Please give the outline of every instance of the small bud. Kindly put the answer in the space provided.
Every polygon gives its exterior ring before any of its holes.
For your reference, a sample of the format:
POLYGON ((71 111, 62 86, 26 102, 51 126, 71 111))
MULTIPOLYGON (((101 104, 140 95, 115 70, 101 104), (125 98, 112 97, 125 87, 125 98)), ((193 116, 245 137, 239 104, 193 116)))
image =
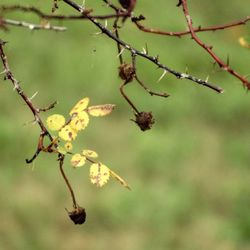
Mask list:
POLYGON ((124 63, 125 64, 121 64, 118 69, 119 69, 119 75, 121 79, 126 81, 127 82, 131 82, 133 79, 135 75, 135 69, 132 64, 128 64, 124 63))
POLYGON ((155 122, 153 117, 152 112, 142 112, 135 114, 136 118, 136 120, 134 122, 139 126, 142 131, 145 131, 151 129, 151 128, 154 123, 155 122))
POLYGON ((78 207, 74 209, 75 210, 68 212, 70 211, 67 211, 70 218, 75 224, 83 224, 85 222, 86 218, 86 213, 84 208, 77 206, 78 207))

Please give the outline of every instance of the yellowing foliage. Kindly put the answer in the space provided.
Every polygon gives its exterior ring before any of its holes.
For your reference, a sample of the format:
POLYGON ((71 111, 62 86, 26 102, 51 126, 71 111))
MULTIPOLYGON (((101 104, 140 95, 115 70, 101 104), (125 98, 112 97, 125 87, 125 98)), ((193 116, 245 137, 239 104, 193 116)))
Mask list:
POLYGON ((60 129, 65 124, 65 120, 64 116, 58 114, 54 114, 54 115, 49 116, 46 121, 47 124, 49 129, 53 131, 56 131, 60 129))
POLYGON ((72 151, 73 147, 72 143, 70 142, 66 142, 64 146, 64 147, 68 153, 69 152, 72 151))
POLYGON ((78 115, 78 114, 86 109, 89 103, 89 99, 90 98, 86 97, 82 99, 73 107, 73 108, 70 112, 69 114, 72 116, 74 115, 78 115))
MULTIPOLYGON (((97 105, 88 107, 89 102, 89 98, 85 97, 78 102, 72 109, 69 114, 70 114, 69 120, 66 123, 64 116, 57 114, 52 115, 48 117, 46 121, 49 129, 54 131, 58 131, 58 136, 56 137, 55 150, 57 152, 64 155, 68 154, 72 154, 73 145, 72 143, 76 138, 79 131, 84 130, 88 126, 89 122, 89 115, 98 117, 101 116, 105 116, 111 113, 115 106, 116 105, 110 104, 97 105), (61 145, 60 140, 66 141, 65 145, 61 145)), ((72 166, 76 168, 84 165, 88 161, 92 163, 90 167, 90 181, 98 187, 101 187, 106 184, 110 177, 111 176, 121 183, 125 187, 129 189, 127 182, 114 172, 105 165, 99 162, 94 162, 91 158, 97 158, 98 154, 92 150, 85 149, 80 152, 82 153, 74 153, 71 158, 70 162, 72 166)))
POLYGON ((93 158, 97 158, 98 156, 98 155, 95 151, 89 150, 84 150, 82 151, 82 155, 83 155, 87 157, 93 158))
POLYGON ((238 40, 239 44, 243 47, 250 49, 250 43, 249 40, 248 42, 246 38, 242 37, 241 36, 238 40))
POLYGON ((60 130, 58 134, 60 138, 66 141, 70 141, 75 140, 76 136, 77 136, 77 132, 73 129, 72 128, 70 125, 67 125, 65 126, 60 130))
POLYGON ((74 154, 71 159, 71 163, 73 167, 80 167, 84 165, 86 161, 86 157, 85 157, 80 154, 74 154))
POLYGON ((110 171, 108 167, 101 163, 95 163, 91 165, 90 170, 90 179, 91 183, 95 184, 97 187, 101 187, 106 184, 109 179, 110 175, 110 171))
POLYGON ((103 104, 105 105, 90 106, 87 110, 90 115, 98 117, 99 116, 105 116, 111 113, 115 106, 116 105, 110 104, 103 104))
POLYGON ((89 122, 89 118, 88 114, 84 111, 81 112, 77 114, 78 115, 73 116, 72 120, 70 121, 70 125, 74 130, 78 131, 82 130, 86 128, 89 122))

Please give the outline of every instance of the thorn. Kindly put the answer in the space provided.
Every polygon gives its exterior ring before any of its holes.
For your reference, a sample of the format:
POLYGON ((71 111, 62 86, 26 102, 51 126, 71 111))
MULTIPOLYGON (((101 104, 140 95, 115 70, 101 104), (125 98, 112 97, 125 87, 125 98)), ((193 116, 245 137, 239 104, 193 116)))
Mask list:
POLYGON ((123 53, 125 50, 125 48, 123 47, 120 52, 117 56, 118 57, 120 57, 123 53))
POLYGON ((0 75, 8 73, 7 72, 6 68, 5 71, 4 69, 1 73, 0 71, 0 75))
POLYGON ((106 29, 108 26, 108 20, 106 18, 104 26, 106 29))
POLYGON ((205 80, 205 82, 208 82, 209 79, 209 75, 208 75, 205 80))
POLYGON ((36 96, 38 93, 38 91, 37 91, 28 99, 31 100, 35 97, 36 97, 36 96))
POLYGON ((27 27, 31 30, 34 30, 35 26, 32 24, 31 24, 27 27))
POLYGON ((95 35, 100 35, 104 33, 101 31, 97 32, 92 34, 95 35))
POLYGON ((161 81, 163 78, 167 73, 168 73, 165 69, 162 74, 158 80, 157 79, 157 83, 161 81))

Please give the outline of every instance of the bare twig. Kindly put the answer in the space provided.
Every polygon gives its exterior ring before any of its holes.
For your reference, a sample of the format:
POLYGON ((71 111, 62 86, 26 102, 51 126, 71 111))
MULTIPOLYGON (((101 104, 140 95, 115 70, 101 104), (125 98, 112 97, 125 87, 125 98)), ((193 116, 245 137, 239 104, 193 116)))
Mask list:
MULTIPOLYGON (((203 80, 188 74, 178 72, 170 68, 159 62, 158 56, 151 56, 140 51, 136 49, 124 41, 118 38, 109 30, 89 14, 84 14, 90 21, 102 31, 102 33, 109 37, 113 40, 121 45, 127 50, 136 55, 144 58, 150 61, 159 67, 176 76, 177 78, 182 79, 187 79, 192 81, 200 85, 202 85, 211 89, 219 93, 221 93, 224 91, 221 88, 203 80)), ((63 0, 63 2, 64 2, 79 12, 82 12, 82 7, 73 1, 71 0, 63 0)))
MULTIPOLYGON (((145 27, 140 22, 141 20, 145 20, 145 17, 141 15, 142 16, 132 18, 132 20, 138 28, 142 31, 147 33, 151 33, 160 35, 171 36, 175 36, 179 37, 190 34, 191 33, 190 30, 184 31, 175 32, 171 31, 165 31, 157 29, 145 27)), ((246 23, 250 21, 250 16, 247 16, 246 18, 239 20, 234 21, 226 24, 204 27, 198 26, 200 27, 193 28, 193 30, 195 33, 202 32, 222 30, 227 29, 238 26, 248 24, 246 23)))
POLYGON ((197 36, 193 27, 193 24, 192 19, 189 13, 189 11, 186 0, 181 0, 181 4, 183 9, 183 12, 185 16, 191 35, 195 42, 204 49, 206 50, 219 66, 221 68, 226 71, 230 74, 234 76, 240 80, 247 89, 250 89, 250 83, 246 78, 242 76, 234 70, 226 63, 215 54, 212 49, 213 49, 212 46, 209 46, 207 45, 197 36))
POLYGON ((67 29, 66 27, 56 26, 51 25, 48 23, 44 25, 40 24, 39 25, 37 24, 29 23, 24 21, 20 21, 8 19, 1 18, 0 23, 2 25, 6 25, 17 26, 27 28, 31 30, 44 30, 61 31, 65 31, 67 29))
POLYGON ((68 188, 72 199, 73 206, 76 210, 77 206, 78 208, 74 192, 68 179, 63 169, 64 159, 64 155, 60 154, 59 155, 59 159, 58 157, 59 163, 59 165, 60 171, 65 182, 68 188))

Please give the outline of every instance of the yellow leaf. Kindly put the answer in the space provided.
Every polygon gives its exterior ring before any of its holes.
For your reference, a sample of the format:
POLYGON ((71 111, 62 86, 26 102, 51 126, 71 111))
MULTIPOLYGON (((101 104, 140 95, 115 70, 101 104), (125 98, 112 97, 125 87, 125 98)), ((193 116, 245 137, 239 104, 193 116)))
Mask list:
POLYGON ((68 143, 65 143, 64 147, 68 153, 69 152, 73 149, 73 146, 71 142, 67 142, 68 143))
POLYGON ((106 184, 109 179, 110 175, 110 171, 108 167, 101 163, 95 163, 91 165, 90 170, 90 177, 91 183, 96 185, 97 187, 101 187, 105 184, 106 184))
POLYGON ((54 114, 54 115, 49 116, 46 121, 47 124, 49 129, 55 131, 60 130, 63 125, 65 124, 65 120, 64 116, 58 114, 54 114))
POLYGON ((245 39, 247 38, 241 37, 238 39, 239 44, 243 47, 248 48, 250 48, 250 43, 245 39))
POLYGON ((77 115, 86 109, 89 103, 89 99, 90 98, 86 97, 82 99, 73 107, 73 108, 70 112, 71 117, 73 115, 77 115))
POLYGON ((95 151, 89 150, 83 150, 82 152, 82 156, 83 155, 87 157, 96 158, 98 157, 98 155, 95 151))
POLYGON ((67 154, 67 152, 64 147, 60 146, 58 146, 57 151, 62 154, 65 155, 67 154))
POLYGON ((130 188, 127 182, 117 174, 111 170, 110 171, 110 175, 122 184, 124 187, 129 189, 130 191, 130 188))
POLYGON ((88 113, 93 116, 103 116, 107 115, 111 113, 115 106, 116 105, 110 104, 103 104, 105 105, 90 106, 87 110, 88 113))
POLYGON ((59 134, 58 134, 60 138, 66 141, 70 141, 75 140, 75 139, 77 135, 77 133, 73 128, 72 129, 70 125, 66 125, 66 126, 62 128, 59 132, 59 134))
POLYGON ((77 131, 82 130, 86 128, 89 122, 89 118, 88 114, 84 111, 81 112, 77 114, 78 115, 73 116, 72 120, 70 121, 70 125, 73 129, 77 131))
POLYGON ((80 167, 84 165, 86 161, 86 157, 81 155, 82 154, 74 154, 71 159, 71 161, 70 161, 73 167, 80 167))

